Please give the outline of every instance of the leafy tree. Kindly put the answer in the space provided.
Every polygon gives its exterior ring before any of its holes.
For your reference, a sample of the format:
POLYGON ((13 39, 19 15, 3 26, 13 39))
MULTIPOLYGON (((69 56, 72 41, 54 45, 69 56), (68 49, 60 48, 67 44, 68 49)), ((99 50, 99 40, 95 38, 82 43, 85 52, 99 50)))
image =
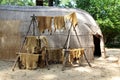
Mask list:
POLYGON ((36 3, 32 1, 34 0, 0 0, 0 5, 12 5, 25 6, 34 6, 35 4, 36 3))
POLYGON ((109 44, 115 40, 114 38, 116 38, 116 36, 120 35, 120 0, 76 0, 77 5, 76 7, 83 9, 89 12, 94 18, 97 22, 101 28, 105 39, 105 43, 108 44, 109 44))

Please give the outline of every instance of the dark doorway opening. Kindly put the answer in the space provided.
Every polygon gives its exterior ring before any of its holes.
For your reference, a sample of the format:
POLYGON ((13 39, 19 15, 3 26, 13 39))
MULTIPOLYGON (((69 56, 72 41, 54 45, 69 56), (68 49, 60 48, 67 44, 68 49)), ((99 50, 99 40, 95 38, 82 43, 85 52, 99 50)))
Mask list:
POLYGON ((95 50, 94 51, 94 56, 99 57, 101 56, 101 52, 100 45, 100 37, 99 37, 95 35, 93 35, 94 41, 95 50))

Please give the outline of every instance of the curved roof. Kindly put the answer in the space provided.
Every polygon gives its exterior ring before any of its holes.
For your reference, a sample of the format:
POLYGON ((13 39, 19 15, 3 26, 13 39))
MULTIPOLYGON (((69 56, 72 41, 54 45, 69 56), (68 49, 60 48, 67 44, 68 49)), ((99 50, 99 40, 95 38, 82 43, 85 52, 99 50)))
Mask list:
MULTIPOLYGON (((77 32, 79 37, 81 41, 82 46, 85 47, 94 46, 93 44, 93 40, 92 35, 96 33, 97 33, 102 36, 102 35, 101 31, 99 27, 95 21, 89 13, 83 10, 79 9, 62 8, 54 7, 46 7, 34 6, 30 7, 32 6, 27 7, 19 6, 0 6, 0 19, 11 20, 11 19, 14 20, 20 20, 22 21, 21 28, 20 32, 26 32, 28 28, 27 27, 29 26, 31 18, 30 15, 31 17, 34 13, 37 16, 63 16, 71 13, 74 12, 76 13, 78 20, 79 24, 78 22, 78 27, 76 27, 77 32)), ((62 31, 57 31, 50 36, 45 35, 47 36, 50 41, 51 39, 50 43, 52 47, 56 47, 60 48, 63 47, 65 41, 68 34, 69 24, 66 26, 68 26, 66 30, 64 31, 60 30, 62 31), (61 44, 56 42, 62 42, 61 44), (57 35, 58 34, 60 35, 57 35)), ((75 33, 73 29, 70 34, 74 36, 71 36, 71 41, 70 46, 79 47, 77 39, 75 35, 75 33)), ((25 35, 23 33, 21 34, 25 35)))

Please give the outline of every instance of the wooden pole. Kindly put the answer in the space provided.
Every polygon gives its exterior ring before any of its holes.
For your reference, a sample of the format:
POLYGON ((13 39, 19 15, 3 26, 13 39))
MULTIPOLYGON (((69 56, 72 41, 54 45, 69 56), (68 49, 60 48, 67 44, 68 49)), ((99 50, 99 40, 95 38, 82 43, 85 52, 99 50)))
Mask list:
MULTIPOLYGON (((75 27, 73 27, 77 38, 79 43, 80 47, 82 47, 80 41, 76 30, 75 27)), ((85 59, 90 67, 91 67, 91 65, 86 56, 85 52, 84 50, 84 55, 85 59)))
POLYGON ((36 6, 43 6, 43 0, 36 0, 36 6))
POLYGON ((48 2, 49 4, 47 5, 52 6, 53 6, 53 0, 48 0, 48 2))
MULTIPOLYGON (((26 39, 27 36, 29 32, 34 19, 33 20, 33 16, 29 26, 28 30, 26 34, 23 42, 19 51, 19 53, 21 52, 25 43, 26 39)), ((20 56, 18 53, 18 55, 16 59, 12 68, 12 71, 14 71, 14 67, 15 68, 17 63, 20 56)))
POLYGON ((68 35, 66 41, 64 45, 64 59, 63 64, 62 71, 64 71, 67 60, 69 56, 69 49, 68 51, 70 40, 70 34, 72 26, 71 24, 69 31, 68 30, 68 35))

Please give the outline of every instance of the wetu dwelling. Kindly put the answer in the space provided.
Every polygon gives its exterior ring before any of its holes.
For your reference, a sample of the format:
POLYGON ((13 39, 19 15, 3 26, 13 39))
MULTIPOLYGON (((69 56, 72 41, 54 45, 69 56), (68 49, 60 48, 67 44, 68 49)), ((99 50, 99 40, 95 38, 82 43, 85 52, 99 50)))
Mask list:
MULTIPOLYGON (((100 56, 104 57, 106 56, 102 32, 97 24, 90 14, 83 10, 65 8, 49 7, 31 7, 7 6, 0 6, 0 45, 1 45, 0 50, 0 59, 14 59, 16 56, 16 52, 18 52, 18 51, 27 31, 31 20, 31 17, 34 13, 36 17, 37 16, 53 16, 51 17, 60 16, 64 16, 69 14, 73 12, 75 12, 77 17, 78 22, 78 26, 76 26, 77 35, 78 35, 81 45, 79 45, 77 38, 73 29, 71 29, 70 40, 69 48, 84 48, 86 51, 86 55, 88 60, 90 61, 94 60, 94 56, 100 56)), ((43 35, 47 37, 49 45, 52 49, 59 49, 63 48, 64 45, 67 37, 68 35, 68 31, 70 27, 70 23, 69 23, 65 25, 67 29, 63 29, 54 31, 54 29, 52 26, 52 31, 51 35, 46 29, 41 35, 43 35)), ((38 31, 39 30, 35 29, 37 35, 38 35, 38 31)), ((32 34, 32 32, 29 33, 32 34)))

